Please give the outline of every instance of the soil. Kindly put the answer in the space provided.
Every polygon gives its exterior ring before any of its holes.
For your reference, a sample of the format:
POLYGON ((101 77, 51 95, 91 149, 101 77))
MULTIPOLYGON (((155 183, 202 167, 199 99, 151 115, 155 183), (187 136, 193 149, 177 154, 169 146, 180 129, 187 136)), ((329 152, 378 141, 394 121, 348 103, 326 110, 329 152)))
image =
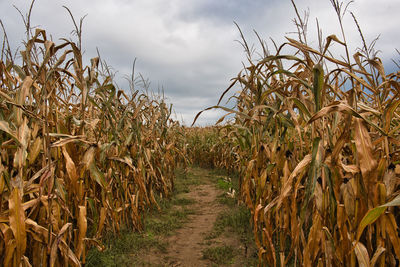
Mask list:
MULTIPOLYGON (((217 197, 225 192, 216 187, 209 179, 204 179, 205 184, 197 185, 191 185, 189 193, 182 194, 183 197, 195 200, 194 204, 189 207, 195 211, 195 215, 189 215, 189 221, 176 231, 174 235, 166 237, 167 247, 167 251, 163 252, 157 251, 152 251, 142 254, 142 259, 146 262, 145 266, 194 266, 198 267, 207 266, 246 266, 246 255, 247 250, 241 243, 238 236, 234 235, 224 234, 214 239, 210 240, 207 236, 213 229, 214 223, 219 214, 229 207, 218 202, 217 197), (230 264, 224 265, 217 264, 203 257, 203 251, 212 246, 224 246, 222 245, 230 246, 234 248, 236 252, 233 259, 230 264)), ((202 169, 192 170, 197 171, 197 175, 202 175, 210 177, 206 170, 202 169)))

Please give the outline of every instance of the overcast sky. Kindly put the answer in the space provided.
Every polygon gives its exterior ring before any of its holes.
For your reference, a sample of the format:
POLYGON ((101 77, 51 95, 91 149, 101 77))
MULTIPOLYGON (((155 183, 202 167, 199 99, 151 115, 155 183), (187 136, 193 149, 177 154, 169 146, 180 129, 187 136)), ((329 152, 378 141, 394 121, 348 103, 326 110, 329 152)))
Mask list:
MULTIPOLYGON (((100 51, 102 58, 118 72, 117 76, 120 86, 125 87, 122 76, 130 74, 133 61, 137 58, 136 70, 151 81, 151 88, 155 91, 162 87, 168 100, 173 105, 178 118, 189 126, 197 112, 209 106, 215 105, 220 95, 229 85, 231 80, 241 69, 245 56, 242 48, 236 40, 241 38, 233 21, 238 23, 249 43, 257 44, 253 29, 265 40, 272 38, 279 44, 283 42, 285 36, 294 37, 295 28, 292 19, 296 16, 290 0, 121 0, 36 0, 32 15, 32 25, 45 29, 57 44, 60 37, 76 38, 71 35, 73 25, 67 12, 62 6, 67 5, 77 19, 87 14, 83 28, 83 46, 86 61, 96 56, 96 46, 100 51)), ((356 16, 368 43, 380 34, 377 48, 381 51, 380 55, 388 72, 396 70, 391 58, 400 59, 394 48, 400 49, 400 0, 355 0, 349 8, 356 16)), ((308 30, 310 35, 309 43, 317 47, 315 18, 317 17, 325 37, 334 33, 341 39, 336 16, 329 0, 296 0, 299 11, 308 9, 310 13, 308 30)), ((0 17, 6 29, 11 45, 15 50, 21 43, 25 35, 22 20, 13 4, 25 14, 28 10, 31 0, 0 0, 0 17)), ((360 37, 349 13, 344 20, 347 40, 350 45, 350 52, 354 53, 360 44, 360 37)), ((203 114, 197 122, 201 125, 212 124, 223 112, 211 111, 203 114)))

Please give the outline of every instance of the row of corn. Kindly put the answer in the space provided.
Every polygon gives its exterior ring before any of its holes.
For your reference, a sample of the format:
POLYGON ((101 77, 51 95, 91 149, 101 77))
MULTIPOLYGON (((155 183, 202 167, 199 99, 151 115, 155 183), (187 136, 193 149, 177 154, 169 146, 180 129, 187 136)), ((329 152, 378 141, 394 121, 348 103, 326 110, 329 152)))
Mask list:
POLYGON ((162 98, 152 97, 133 89, 131 93, 117 89, 112 80, 112 75, 98 58, 92 59, 89 66, 84 66, 80 47, 73 42, 65 40, 59 46, 47 39, 45 31, 37 29, 20 52, 19 65, 13 61, 12 54, 3 49, 0 68, 0 266, 79 266, 84 263, 88 248, 95 246, 101 248, 101 237, 106 230, 117 233, 122 226, 127 226, 134 230, 140 230, 144 210, 157 205, 157 198, 167 198, 173 187, 174 170, 178 162, 184 158, 181 127, 170 118, 171 111, 162 98))
MULTIPOLYGON (((371 47, 365 45, 351 56, 340 57, 331 52, 332 45, 349 53, 347 44, 333 34, 320 42, 318 48, 310 47, 300 31, 298 40, 289 38, 271 54, 261 42, 264 54, 256 59, 251 50, 247 49, 248 63, 233 81, 233 85, 240 87, 234 109, 216 105, 210 108, 221 108, 235 116, 223 126, 197 130, 197 134, 212 138, 213 142, 208 148, 204 147, 191 157, 202 162, 204 150, 215 159, 213 165, 236 171, 240 174, 241 197, 252 213, 255 240, 258 248, 259 264, 265 266, 395 266, 400 260, 399 214, 400 142, 400 72, 386 73, 381 60, 371 47)), ((197 135, 191 132, 187 139, 197 135)), ((248 48, 246 40, 243 47, 248 48)))

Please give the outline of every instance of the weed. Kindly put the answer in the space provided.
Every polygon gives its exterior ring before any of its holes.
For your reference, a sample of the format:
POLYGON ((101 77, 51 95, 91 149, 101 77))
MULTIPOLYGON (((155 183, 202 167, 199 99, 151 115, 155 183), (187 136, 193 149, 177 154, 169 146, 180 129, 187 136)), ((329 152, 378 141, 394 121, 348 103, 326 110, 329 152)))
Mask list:
POLYGON ((189 193, 190 191, 189 187, 199 185, 205 182, 201 179, 202 177, 198 173, 191 171, 187 173, 182 169, 178 169, 176 172, 176 180, 180 182, 175 183, 174 193, 177 194, 185 193, 189 193))
POLYGON ((204 259, 208 259, 216 263, 217 264, 224 264, 233 263, 233 260, 235 253, 234 249, 230 246, 216 246, 218 247, 214 247, 208 248, 202 251, 204 259))
POLYGON ((217 187, 226 191, 228 191, 231 187, 232 189, 232 184, 230 180, 225 178, 218 178, 217 183, 217 187))
POLYGON ((86 266, 94 266, 98 267, 103 266, 130 266, 130 264, 134 259, 138 251, 145 249, 155 248, 162 252, 166 250, 166 244, 149 232, 140 233, 124 228, 116 238, 112 233, 107 235, 104 239, 105 251, 99 251, 96 249, 91 249, 87 256, 86 266))
POLYGON ((183 206, 185 206, 190 205, 195 203, 196 202, 192 199, 184 198, 175 198, 177 199, 172 199, 171 202, 172 205, 183 206))

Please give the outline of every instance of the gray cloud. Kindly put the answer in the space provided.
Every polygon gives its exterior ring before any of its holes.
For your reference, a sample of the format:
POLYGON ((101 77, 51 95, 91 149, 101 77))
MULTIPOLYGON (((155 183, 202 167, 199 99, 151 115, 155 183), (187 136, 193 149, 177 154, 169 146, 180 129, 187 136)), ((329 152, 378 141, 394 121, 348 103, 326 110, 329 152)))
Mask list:
MULTIPOLYGON (((149 1, 145 0, 85 0, 37 0, 32 14, 32 25, 37 25, 45 29, 56 40, 61 37, 70 36, 73 26, 69 16, 62 6, 67 5, 77 18, 88 15, 84 22, 83 35, 83 43, 86 61, 95 56, 97 46, 102 56, 118 72, 117 79, 121 87, 127 86, 122 77, 130 73, 133 59, 138 57, 136 70, 151 80, 153 89, 164 88, 165 95, 174 105, 178 120, 182 116, 185 123, 190 125, 197 111, 216 104, 220 95, 230 83, 230 79, 235 76, 242 67, 241 61, 245 60, 243 49, 235 40, 241 38, 233 22, 235 21, 239 24, 250 44, 258 44, 252 29, 257 30, 261 37, 267 40, 270 36, 278 43, 285 42, 284 36, 296 30, 291 19, 296 16, 290 1, 240 0, 172 0, 168 1, 158 0, 149 1)), ((400 8, 400 2, 395 0, 358 0, 349 7, 354 12, 361 26, 367 42, 371 42, 375 37, 382 34, 376 46, 382 51, 381 56, 387 69, 395 69, 390 59, 397 56, 394 49, 399 47, 400 36, 397 34, 400 17, 396 14, 400 8)), ((337 19, 329 1, 299 0, 295 2, 300 11, 309 7, 310 12, 309 27, 309 41, 311 45, 317 45, 315 20, 317 16, 325 36, 335 34, 341 39, 337 19)), ((30 1, 22 0, 0 1, 0 17, 5 25, 12 46, 16 48, 24 37, 24 29, 20 16, 12 6, 13 3, 26 13, 30 1)), ((350 45, 350 52, 355 52, 361 41, 351 16, 347 15, 344 20, 347 40, 350 45)), ((211 124, 223 113, 219 111, 210 111, 199 119, 200 124, 211 124)), ((344 55, 343 48, 335 44, 334 51, 344 55)), ((268 46, 273 47, 270 41, 268 46)))

